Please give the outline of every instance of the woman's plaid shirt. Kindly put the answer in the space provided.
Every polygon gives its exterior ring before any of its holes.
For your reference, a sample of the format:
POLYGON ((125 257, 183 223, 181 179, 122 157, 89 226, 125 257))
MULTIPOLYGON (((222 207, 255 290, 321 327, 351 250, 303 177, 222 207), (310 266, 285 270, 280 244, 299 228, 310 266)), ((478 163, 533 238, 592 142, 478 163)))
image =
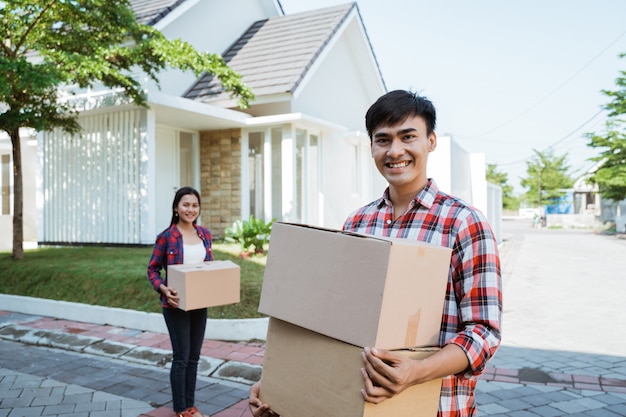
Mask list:
MULTIPOLYGON (((159 293, 163 308, 171 308, 164 295, 160 292, 159 288, 161 284, 167 285, 167 269, 168 265, 173 265, 182 264, 184 260, 183 241, 182 235, 176 224, 173 224, 157 236, 147 270, 147 277, 155 291, 159 293), (161 273, 164 269, 164 278, 161 273)), ((193 224, 204 245, 207 252, 205 261, 213 261, 212 244, 212 239, 210 231, 201 225, 193 224)))
POLYGON ((439 346, 454 343, 463 349, 469 359, 470 367, 463 373, 443 378, 438 417, 473 416, 476 412, 474 394, 477 378, 484 370, 487 362, 494 354, 500 343, 501 337, 502 302, 501 271, 496 239, 484 215, 460 200, 439 191, 432 178, 423 190, 414 198, 405 214, 393 222, 393 212, 387 189, 383 197, 352 213, 342 228, 347 231, 389 237, 413 239, 451 248, 452 252, 447 291, 439 340, 439 346))

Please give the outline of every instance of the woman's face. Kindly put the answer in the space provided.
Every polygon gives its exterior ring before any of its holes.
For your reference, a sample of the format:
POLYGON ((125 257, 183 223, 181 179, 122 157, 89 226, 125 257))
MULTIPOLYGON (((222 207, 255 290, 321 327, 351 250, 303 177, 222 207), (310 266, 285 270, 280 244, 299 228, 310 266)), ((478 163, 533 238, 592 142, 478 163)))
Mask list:
POLYGON ((180 200, 178 204, 175 209, 179 216, 179 222, 188 223, 192 223, 199 217, 200 213, 200 204, 197 197, 193 194, 185 194, 180 200))

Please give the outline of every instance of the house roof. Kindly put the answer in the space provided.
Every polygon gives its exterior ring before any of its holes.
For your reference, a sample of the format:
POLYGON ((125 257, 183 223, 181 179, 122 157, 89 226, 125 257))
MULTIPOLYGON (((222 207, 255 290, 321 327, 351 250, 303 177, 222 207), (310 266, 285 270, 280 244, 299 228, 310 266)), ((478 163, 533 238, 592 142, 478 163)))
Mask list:
POLYGON ((148 25, 154 25, 179 5, 186 0, 130 0, 131 6, 135 13, 137 21, 140 23, 148 25))
MULTIPOLYGON (((353 10, 359 11, 355 2, 342 5, 289 15, 279 16, 255 22, 223 55, 228 65, 241 75, 244 81, 252 90, 256 96, 289 93, 293 93, 324 49, 353 10)), ((202 102, 229 99, 230 95, 225 91, 217 78, 212 75, 206 74, 187 90, 183 97, 202 102)))

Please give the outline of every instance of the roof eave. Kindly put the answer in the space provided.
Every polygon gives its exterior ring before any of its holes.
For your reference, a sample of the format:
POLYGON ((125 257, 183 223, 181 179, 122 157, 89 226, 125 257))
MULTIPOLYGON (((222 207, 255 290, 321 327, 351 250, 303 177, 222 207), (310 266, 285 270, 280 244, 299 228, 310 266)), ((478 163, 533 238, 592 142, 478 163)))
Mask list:
POLYGON ((196 131, 230 128, 239 128, 244 127, 252 116, 241 111, 233 110, 195 101, 180 97, 168 95, 157 92, 149 92, 147 98, 149 106, 156 113, 157 123, 188 130, 198 130, 196 131))

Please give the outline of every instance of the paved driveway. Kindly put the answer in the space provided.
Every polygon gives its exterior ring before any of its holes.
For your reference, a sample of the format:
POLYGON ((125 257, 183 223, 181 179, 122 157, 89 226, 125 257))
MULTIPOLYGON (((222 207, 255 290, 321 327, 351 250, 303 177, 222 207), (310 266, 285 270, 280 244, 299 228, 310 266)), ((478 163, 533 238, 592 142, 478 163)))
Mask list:
POLYGON ((503 220, 503 235, 510 238, 503 249, 504 325, 503 345, 510 346, 562 350, 588 353, 626 356, 626 309, 623 304, 626 294, 626 240, 615 237, 582 230, 534 229, 529 220, 503 220))

